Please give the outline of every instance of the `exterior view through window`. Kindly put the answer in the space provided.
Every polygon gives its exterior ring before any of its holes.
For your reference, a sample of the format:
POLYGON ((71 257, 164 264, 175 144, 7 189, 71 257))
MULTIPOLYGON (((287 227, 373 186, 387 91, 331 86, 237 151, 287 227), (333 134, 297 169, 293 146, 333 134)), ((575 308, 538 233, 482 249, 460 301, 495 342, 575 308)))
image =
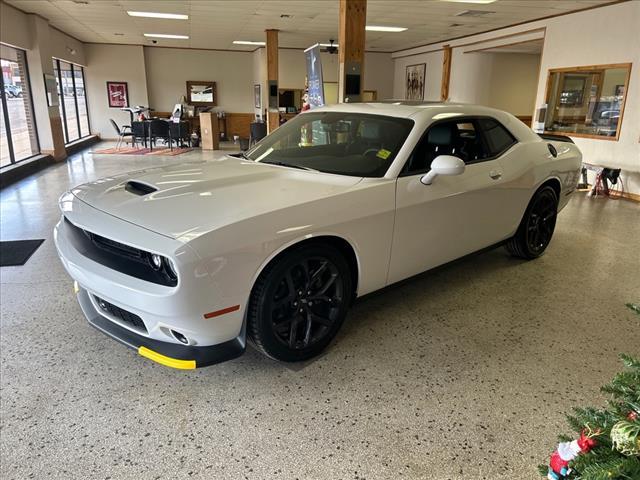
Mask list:
POLYGON ((578 67, 567 69, 554 69, 549 71, 546 98, 548 107, 545 128, 546 132, 596 138, 617 139, 623 115, 631 65, 627 64, 578 67))
POLYGON ((83 67, 60 60, 53 59, 54 75, 58 84, 59 107, 62 120, 65 139, 65 143, 69 143, 89 135, 90 131, 88 116, 88 109, 86 100, 83 67))
POLYGON ((308 112, 300 115, 284 124, 247 153, 247 158, 257 161, 350 176, 379 177, 384 175, 405 141, 414 124, 412 120, 387 116, 337 112, 308 112))
POLYGON ((0 107, 0 168, 33 156, 39 153, 39 148, 33 110, 25 51, 4 45, 0 45, 1 86, 2 92, 0 107))

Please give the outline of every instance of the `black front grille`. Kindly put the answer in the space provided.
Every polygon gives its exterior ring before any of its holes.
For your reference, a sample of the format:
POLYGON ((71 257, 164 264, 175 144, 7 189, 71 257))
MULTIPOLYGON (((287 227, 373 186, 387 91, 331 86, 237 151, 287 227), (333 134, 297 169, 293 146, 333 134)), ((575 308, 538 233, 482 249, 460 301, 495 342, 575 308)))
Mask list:
POLYGON ((109 314, 117 319, 141 332, 147 333, 146 326, 140 317, 134 314, 112 304, 94 295, 96 302, 101 310, 109 314))
POLYGON ((173 287, 177 285, 177 279, 174 273, 163 264, 161 268, 154 268, 151 262, 151 253, 104 237, 85 230, 73 224, 65 216, 64 221, 70 232, 69 239, 80 253, 96 262, 120 272, 137 278, 158 284, 173 287))

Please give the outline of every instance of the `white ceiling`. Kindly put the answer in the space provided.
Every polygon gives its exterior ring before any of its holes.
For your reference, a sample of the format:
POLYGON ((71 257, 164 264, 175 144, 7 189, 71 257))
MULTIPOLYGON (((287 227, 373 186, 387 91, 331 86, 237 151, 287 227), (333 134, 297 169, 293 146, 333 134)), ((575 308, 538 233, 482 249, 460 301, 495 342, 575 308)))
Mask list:
MULTIPOLYGON (((190 35, 190 40, 175 40, 157 39, 157 45, 236 50, 252 50, 256 47, 233 45, 233 40, 264 40, 264 29, 271 28, 280 29, 279 43, 281 47, 303 48, 316 43, 338 38, 338 0, 55 0, 3 0, 24 11, 36 13, 48 19, 53 26, 85 42, 133 44, 151 45, 151 39, 143 37, 143 33, 160 33, 190 35), (169 20, 129 17, 126 10, 188 14, 189 20, 169 20), (291 18, 280 18, 285 13, 291 18)), ((609 3, 611 0, 498 0, 491 4, 463 3, 435 0, 367 0, 367 24, 408 27, 407 31, 399 33, 366 32, 366 49, 373 51, 393 51, 489 30, 543 17, 609 3), (495 12, 481 17, 458 17, 454 15, 469 9, 495 12)))

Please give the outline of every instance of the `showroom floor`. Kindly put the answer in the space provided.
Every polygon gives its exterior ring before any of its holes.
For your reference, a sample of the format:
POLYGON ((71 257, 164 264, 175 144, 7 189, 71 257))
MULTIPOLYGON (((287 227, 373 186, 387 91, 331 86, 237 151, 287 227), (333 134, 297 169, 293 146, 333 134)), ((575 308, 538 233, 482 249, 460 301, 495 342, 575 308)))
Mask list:
POLYGON ((283 365, 249 350, 237 360, 196 371, 172 371, 137 355, 89 326, 75 301, 70 280, 56 256, 51 231, 59 216, 55 200, 68 187, 112 173, 212 156, 196 151, 173 158, 81 154, 1 191, 1 239, 47 239, 25 266, 1 268, 1 479, 47 478, 370 479, 535 479, 535 465, 544 462, 556 444, 556 433, 567 432, 563 414, 573 406, 603 403, 598 390, 619 369, 618 352, 640 353, 640 320, 623 304, 640 300, 640 204, 577 195, 559 217, 555 238, 545 256, 528 264, 508 257, 502 249, 472 257, 357 301, 339 337, 323 357, 304 365, 283 365))

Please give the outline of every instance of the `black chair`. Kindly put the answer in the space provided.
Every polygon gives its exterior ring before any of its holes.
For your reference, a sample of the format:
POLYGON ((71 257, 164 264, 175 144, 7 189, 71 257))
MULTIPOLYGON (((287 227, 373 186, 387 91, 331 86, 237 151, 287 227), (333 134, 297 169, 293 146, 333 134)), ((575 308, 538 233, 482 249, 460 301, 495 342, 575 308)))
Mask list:
POLYGON ((131 126, 125 124, 121 129, 117 124, 114 119, 109 119, 118 136, 118 141, 115 149, 119 149, 123 141, 127 137, 132 137, 132 146, 135 146, 135 138, 131 130, 131 126))
POLYGON ((186 143, 191 147, 191 142, 190 127, 189 122, 183 121, 177 123, 170 122, 169 126, 171 139, 176 142, 176 146, 180 147, 186 143))
POLYGON ((154 119, 150 121, 150 141, 151 143, 150 148, 152 149, 156 142, 159 137, 164 140, 166 145, 167 141, 170 145, 170 149, 172 149, 172 141, 171 137, 170 124, 166 120, 158 119, 154 119))
POLYGON ((147 146, 147 140, 149 136, 149 122, 141 121, 133 121, 131 127, 132 133, 134 140, 139 139, 146 149, 147 146))
POLYGON ((266 123, 262 122, 254 122, 250 124, 250 133, 249 144, 252 145, 259 141, 267 135, 267 127, 266 123))

